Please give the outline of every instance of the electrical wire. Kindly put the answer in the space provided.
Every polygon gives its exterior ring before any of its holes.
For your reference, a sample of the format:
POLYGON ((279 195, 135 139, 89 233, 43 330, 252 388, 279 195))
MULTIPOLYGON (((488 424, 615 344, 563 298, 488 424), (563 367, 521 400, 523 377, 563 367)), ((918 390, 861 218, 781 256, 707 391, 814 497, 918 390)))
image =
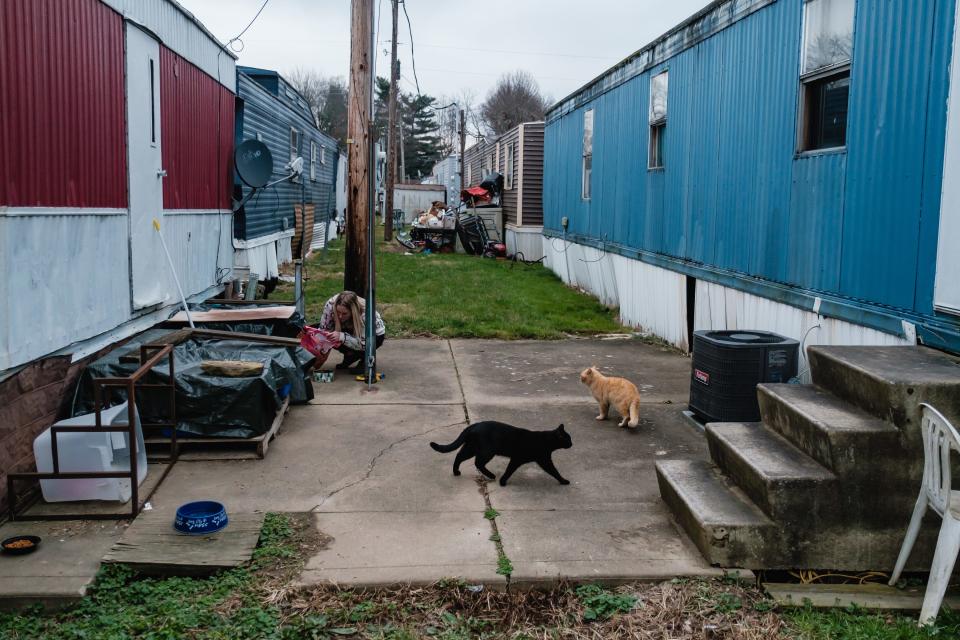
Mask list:
MULTIPOLYGON (((218 155, 222 144, 222 106, 223 90, 221 74, 220 59, 227 47, 237 53, 243 50, 243 42, 241 38, 254 24, 271 0, 264 0, 259 9, 242 31, 219 47, 217 59, 217 81, 218 85, 217 108, 217 135, 218 155), (240 42, 240 48, 237 49, 230 45, 240 42)), ((218 172, 217 200, 216 205, 218 220, 218 230, 217 249, 215 265, 215 284, 220 285, 228 274, 232 271, 232 267, 220 267, 220 257, 223 233, 222 232, 223 215, 220 211, 220 204, 219 199, 223 194, 223 172, 218 172)), ((233 208, 231 193, 230 216, 230 238, 233 234, 233 223, 235 212, 233 208)), ((278 210, 279 208, 279 193, 278 195, 278 210)))
POLYGON ((398 0, 403 7, 403 11, 408 25, 408 30, 410 38, 411 59, 411 63, 418 96, 419 97, 421 93, 417 76, 415 60, 414 45, 411 21, 408 12, 407 12, 405 0, 398 0))
POLYGON ((238 35, 231 39, 226 43, 226 46, 229 46, 233 43, 240 40, 243 35, 247 32, 256 21, 259 17, 267 5, 271 0, 264 0, 264 1, 260 8, 250 21, 238 35))

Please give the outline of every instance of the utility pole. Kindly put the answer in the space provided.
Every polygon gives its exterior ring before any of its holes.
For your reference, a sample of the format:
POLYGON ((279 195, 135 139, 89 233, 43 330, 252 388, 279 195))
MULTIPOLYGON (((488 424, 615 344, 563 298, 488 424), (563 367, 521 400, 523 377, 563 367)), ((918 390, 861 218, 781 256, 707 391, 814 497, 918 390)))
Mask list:
POLYGON ((459 159, 460 189, 460 193, 462 194, 465 188, 465 166, 464 162, 465 144, 465 110, 460 108, 459 115, 459 142, 460 146, 459 159))
POLYGON ((401 182, 406 181, 405 158, 403 131, 403 125, 402 120, 398 122, 399 138, 399 145, 400 165, 401 169, 400 174, 400 178, 401 182))
POLYGON ((373 140, 370 134, 372 110, 372 65, 371 44, 373 35, 373 12, 374 0, 352 0, 351 31, 351 60, 347 131, 348 159, 348 184, 344 276, 344 289, 364 296, 368 281, 368 252, 373 248, 368 245, 368 209, 372 204, 370 192, 373 185, 375 165, 371 160, 373 140))
POLYGON ((392 241, 393 225, 394 191, 396 167, 397 143, 396 129, 398 85, 399 79, 399 63, 397 57, 398 20, 398 0, 391 0, 392 12, 391 67, 391 74, 388 110, 387 145, 387 156, 385 189, 384 220, 384 241, 392 241))

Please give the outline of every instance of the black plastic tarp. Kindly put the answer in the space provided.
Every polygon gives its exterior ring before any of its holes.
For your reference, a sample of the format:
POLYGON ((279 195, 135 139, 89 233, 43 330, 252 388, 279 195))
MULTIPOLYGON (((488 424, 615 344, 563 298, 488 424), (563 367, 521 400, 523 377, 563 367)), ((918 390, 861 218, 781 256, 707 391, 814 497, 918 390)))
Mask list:
MULTIPOLYGON (((178 430, 184 433, 205 436, 247 438, 262 434, 268 431, 285 397, 290 396, 291 403, 305 402, 313 395, 308 376, 312 355, 301 347, 290 347, 245 341, 193 337, 174 347, 178 430), (207 374, 201 368, 202 360, 240 360, 261 362, 265 365, 260 375, 255 377, 226 377, 207 374)), ((170 331, 153 329, 119 347, 104 357, 87 366, 80 377, 72 405, 72 416, 94 411, 93 379, 103 377, 122 377, 134 372, 140 365, 135 362, 121 362, 121 357, 139 351, 140 345, 154 341, 170 331)), ((162 389, 143 389, 137 391, 137 405, 143 422, 169 422, 169 393, 162 389)), ((169 364, 164 359, 141 380, 145 383, 166 383, 169 379, 169 364)), ((118 401, 125 399, 125 393, 117 391, 111 395, 111 400, 118 401)))

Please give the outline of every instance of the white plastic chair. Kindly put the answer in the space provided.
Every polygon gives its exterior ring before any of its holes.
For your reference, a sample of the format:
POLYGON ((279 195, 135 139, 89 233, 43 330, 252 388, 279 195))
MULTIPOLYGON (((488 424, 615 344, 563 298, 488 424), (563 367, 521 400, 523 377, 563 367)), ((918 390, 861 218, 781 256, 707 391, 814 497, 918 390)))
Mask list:
POLYGON ((922 487, 893 573, 888 584, 895 585, 916 541, 924 514, 929 506, 941 516, 942 522, 919 620, 919 626, 930 624, 935 620, 941 606, 960 548, 960 491, 952 492, 950 455, 952 450, 960 453, 960 434, 943 415, 929 404, 923 403, 921 428, 923 440, 924 460, 922 487))

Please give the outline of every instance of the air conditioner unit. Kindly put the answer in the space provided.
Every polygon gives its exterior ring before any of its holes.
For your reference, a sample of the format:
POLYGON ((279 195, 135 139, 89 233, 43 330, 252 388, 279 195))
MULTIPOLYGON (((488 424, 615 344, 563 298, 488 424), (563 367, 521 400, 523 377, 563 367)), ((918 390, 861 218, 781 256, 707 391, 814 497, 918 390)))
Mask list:
POLYGON ((773 383, 786 382, 797 375, 799 346, 798 341, 769 332, 746 330, 728 331, 696 331, 694 335, 689 408, 697 417, 706 422, 754 422, 760 419, 756 388, 757 384, 767 382, 773 383))

